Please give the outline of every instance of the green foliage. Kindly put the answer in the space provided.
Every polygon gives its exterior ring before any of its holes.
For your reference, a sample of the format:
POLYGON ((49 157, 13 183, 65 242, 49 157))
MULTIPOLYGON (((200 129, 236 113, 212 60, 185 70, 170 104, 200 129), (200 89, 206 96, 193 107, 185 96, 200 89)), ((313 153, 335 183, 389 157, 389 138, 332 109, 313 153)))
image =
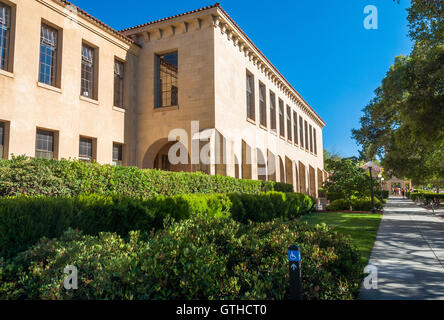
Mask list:
POLYGON ((269 181, 242 180, 230 177, 209 175, 199 172, 190 173, 161 171, 153 169, 139 169, 135 167, 127 167, 104 165, 79 161, 35 159, 36 158, 15 157, 11 160, 0 160, 0 196, 32 195, 59 196, 74 196, 92 193, 107 195, 119 194, 131 197, 152 197, 160 195, 169 196, 194 193, 231 193, 236 192, 252 194, 269 191, 293 192, 291 185, 269 181))
POLYGON ((301 249, 304 299, 350 299, 356 297, 362 275, 359 253, 350 243, 349 238, 330 231, 325 225, 313 228, 298 221, 284 222, 279 219, 264 223, 252 223, 245 225, 228 218, 217 219, 204 216, 196 216, 191 219, 175 223, 166 228, 150 235, 148 240, 138 232, 133 232, 127 241, 115 234, 103 233, 97 236, 85 236, 71 230, 67 232, 59 239, 50 240, 45 238, 9 263, 0 260, 0 299, 198 299, 285 299, 288 294, 288 274, 287 249, 290 244, 297 243, 301 249), (63 288, 64 275, 63 270, 66 265, 77 266, 79 278, 78 290, 68 291, 63 288))
POLYGON ((117 195, 112 196, 96 195, 83 195, 73 198, 32 197, 0 198, 0 256, 11 257, 35 243, 42 237, 58 237, 70 227, 81 230, 88 235, 96 235, 100 232, 113 232, 125 237, 132 230, 148 231, 152 229, 158 230, 164 226, 165 219, 178 221, 188 219, 193 216, 206 215, 220 218, 231 216, 236 220, 243 222, 254 221, 269 221, 275 218, 293 219, 312 210, 314 199, 306 195, 291 193, 268 192, 254 195, 242 194, 191 194, 168 197, 162 196, 151 198, 133 198, 117 195))
MULTIPOLYGON (((338 199, 331 202, 329 206, 325 210, 332 211, 350 210, 350 205, 353 211, 372 211, 371 197, 367 197, 363 198, 356 198, 351 200, 343 199, 338 199)), ((382 210, 383 206, 381 201, 375 197, 374 200, 375 205, 375 209, 382 210)))
POLYGON ((444 193, 435 193, 427 191, 415 191, 417 192, 409 193, 408 192, 407 197, 416 202, 425 201, 428 203, 430 203, 435 198, 439 199, 441 201, 440 202, 444 200, 444 193))
POLYGON ((409 34, 415 44, 412 53, 406 57, 401 56, 396 58, 394 64, 387 73, 380 86, 375 92, 376 97, 363 109, 364 114, 361 120, 361 128, 353 131, 353 136, 362 147, 364 153, 373 158, 377 153, 382 159, 382 165, 390 175, 412 178, 414 184, 426 184, 431 183, 438 188, 444 186, 444 166, 442 161, 444 154, 444 35, 443 2, 430 0, 413 0, 408 10, 409 34))
MULTIPOLYGON (((349 201, 354 197, 364 197, 370 193, 370 181, 369 177, 363 169, 359 167, 359 162, 354 158, 345 158, 338 160, 327 160, 331 173, 328 181, 323 185, 327 193, 327 198, 331 201, 343 198, 349 201)), ((378 184, 375 178, 372 186, 377 186, 378 184)))

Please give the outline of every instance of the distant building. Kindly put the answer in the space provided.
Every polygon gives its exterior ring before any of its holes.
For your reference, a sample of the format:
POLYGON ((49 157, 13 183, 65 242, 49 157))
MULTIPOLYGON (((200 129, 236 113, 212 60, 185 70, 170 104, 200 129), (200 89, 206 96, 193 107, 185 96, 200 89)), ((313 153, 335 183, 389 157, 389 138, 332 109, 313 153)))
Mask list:
POLYGON ((218 4, 123 30, 118 32, 65 0, 0 0, 0 156, 7 159, 12 154, 51 158, 78 158, 86 161, 178 171, 199 171, 242 178, 282 181, 293 184, 295 190, 316 196, 318 188, 324 180, 322 129, 326 124, 218 4), (179 140, 187 155, 178 163, 171 161, 171 146, 178 146, 179 140), (201 161, 206 152, 210 161, 201 161))

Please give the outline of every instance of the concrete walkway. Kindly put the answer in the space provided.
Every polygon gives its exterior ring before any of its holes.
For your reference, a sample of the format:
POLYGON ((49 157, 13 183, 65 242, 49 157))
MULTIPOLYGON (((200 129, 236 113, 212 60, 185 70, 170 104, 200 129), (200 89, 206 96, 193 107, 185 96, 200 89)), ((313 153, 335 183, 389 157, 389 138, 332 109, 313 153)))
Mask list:
POLYGON ((369 264, 377 267, 378 285, 377 289, 365 289, 362 284, 360 299, 373 299, 377 300, 384 299, 444 299, 444 219, 433 214, 415 204, 410 200, 398 198, 390 198, 387 203, 371 255, 369 264))

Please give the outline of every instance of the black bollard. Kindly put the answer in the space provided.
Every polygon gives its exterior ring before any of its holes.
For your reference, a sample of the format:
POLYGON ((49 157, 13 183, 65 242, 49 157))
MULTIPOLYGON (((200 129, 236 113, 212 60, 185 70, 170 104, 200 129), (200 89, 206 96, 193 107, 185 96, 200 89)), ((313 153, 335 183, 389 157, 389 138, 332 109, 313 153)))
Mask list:
POLYGON ((289 270, 290 280, 290 300, 302 300, 302 286, 301 263, 301 257, 298 245, 291 245, 288 249, 289 270))

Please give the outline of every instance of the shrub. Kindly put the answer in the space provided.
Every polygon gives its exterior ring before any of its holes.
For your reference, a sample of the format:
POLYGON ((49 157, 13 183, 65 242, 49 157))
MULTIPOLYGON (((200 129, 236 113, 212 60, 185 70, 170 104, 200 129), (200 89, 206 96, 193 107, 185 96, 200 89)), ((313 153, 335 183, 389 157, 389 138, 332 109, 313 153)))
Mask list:
POLYGON ((151 198, 132 198, 120 195, 108 196, 94 194, 90 195, 83 195, 73 198, 30 197, 0 198, 0 256, 10 257, 27 248, 42 237, 58 237, 69 227, 81 230, 86 234, 96 235, 100 232, 114 232, 125 237, 132 230, 148 231, 152 229, 161 229, 166 218, 178 221, 187 219, 195 215, 207 215, 216 217, 233 216, 234 219, 245 223, 249 220, 256 221, 269 221, 278 217, 285 219, 293 219, 310 211, 314 200, 306 195, 291 193, 281 193, 273 191, 254 195, 244 194, 191 194, 168 197, 162 196, 151 198))
MULTIPOLYGON (((372 207, 371 198, 367 197, 364 198, 352 199, 351 203, 352 207, 352 210, 359 211, 371 211, 372 207)), ((350 210, 350 203, 348 200, 344 199, 338 199, 330 203, 330 205, 325 208, 329 211, 348 210, 350 210)), ((381 201, 375 197, 374 200, 375 205, 375 209, 379 210, 383 210, 383 206, 381 201)))
POLYGON ((329 201, 333 201, 335 200, 344 198, 344 194, 341 192, 326 191, 326 196, 329 201))
POLYGON ((425 201, 428 203, 429 203, 436 197, 441 201, 443 201, 444 199, 444 193, 435 193, 428 191, 415 191, 417 192, 410 193, 409 192, 408 197, 412 200, 416 202, 420 202, 425 201))
POLYGON ((358 251, 352 247, 348 238, 330 231, 325 225, 312 228, 305 223, 294 221, 286 223, 279 219, 264 223, 252 223, 245 225, 228 218, 217 219, 204 216, 197 216, 188 220, 172 224, 165 229, 152 234, 148 240, 138 232, 133 232, 127 241, 115 234, 103 233, 97 236, 85 236, 71 230, 67 232, 59 239, 50 240, 45 238, 28 250, 20 254, 10 263, 0 263, 0 299, 285 299, 288 293, 288 274, 287 249, 290 244, 300 244, 302 258, 303 292, 304 299, 350 299, 356 296, 362 274, 358 251), (66 265, 75 265, 78 269, 79 282, 77 291, 66 291, 63 286, 64 275, 63 270, 66 265))
POLYGON ((198 172, 189 173, 185 172, 171 172, 152 169, 139 169, 135 167, 127 167, 104 165, 79 161, 35 159, 36 158, 15 157, 11 160, 0 160, 0 196, 32 195, 59 196, 76 196, 80 194, 96 193, 106 195, 119 194, 132 197, 151 197, 161 195, 169 196, 194 193, 229 193, 238 192, 252 194, 269 191, 293 192, 293 187, 289 184, 267 181, 243 180, 225 176, 213 176, 198 172))

